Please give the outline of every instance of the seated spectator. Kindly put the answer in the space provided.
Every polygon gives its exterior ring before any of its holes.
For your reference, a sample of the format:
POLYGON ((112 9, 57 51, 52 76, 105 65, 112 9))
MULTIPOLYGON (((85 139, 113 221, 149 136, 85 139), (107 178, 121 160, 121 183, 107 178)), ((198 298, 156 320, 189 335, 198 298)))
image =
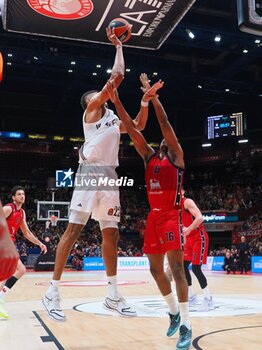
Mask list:
POLYGON ((231 270, 232 271, 234 275, 236 271, 236 268, 234 259, 231 254, 230 251, 227 251, 224 258, 224 264, 222 266, 223 270, 228 272, 226 273, 229 274, 230 274, 231 270))

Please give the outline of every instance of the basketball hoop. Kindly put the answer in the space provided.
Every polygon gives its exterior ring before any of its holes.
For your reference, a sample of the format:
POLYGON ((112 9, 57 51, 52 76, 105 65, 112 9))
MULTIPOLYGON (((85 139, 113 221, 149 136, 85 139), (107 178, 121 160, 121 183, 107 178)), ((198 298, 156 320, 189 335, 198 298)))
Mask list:
POLYGON ((51 215, 50 219, 51 223, 51 226, 57 226, 58 217, 54 215, 51 215))

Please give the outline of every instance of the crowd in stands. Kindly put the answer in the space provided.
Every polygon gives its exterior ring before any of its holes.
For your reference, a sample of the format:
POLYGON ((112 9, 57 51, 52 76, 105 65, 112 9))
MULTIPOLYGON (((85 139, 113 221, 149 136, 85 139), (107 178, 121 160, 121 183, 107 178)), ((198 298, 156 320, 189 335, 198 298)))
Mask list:
MULTIPOLYGON (((250 170, 248 167, 235 171, 239 166, 240 158, 236 157, 233 161, 228 161, 224 170, 225 174, 218 182, 218 177, 215 171, 190 171, 186 183, 186 196, 195 200, 201 210, 221 210, 243 212, 261 201, 261 177, 255 169, 250 170), (236 175, 240 177, 236 182, 236 175), (235 178, 231 182, 226 180, 235 178)), ((120 238, 118 252, 118 256, 142 256, 142 240, 145 228, 147 214, 149 210, 145 188, 144 184, 138 184, 132 190, 120 189, 122 211, 120 225, 120 238)), ((68 261, 75 270, 82 270, 84 257, 101 256, 101 248, 102 238, 98 223, 91 219, 84 229, 79 240, 73 248, 68 261)), ((46 186, 25 183, 18 184, 25 187, 26 197, 25 209, 29 228, 42 240, 47 230, 45 221, 38 221, 36 211, 37 201, 52 201, 52 190, 46 190, 46 186)), ((50 226, 50 247, 55 251, 60 238, 66 228, 67 222, 58 222, 58 226, 50 226)), ((17 247, 24 262, 27 258, 28 252, 37 247, 19 236, 17 242, 17 247)), ((252 216, 242 224, 240 231, 252 230, 262 223, 262 213, 252 216)), ((237 260, 238 249, 236 245, 229 247, 223 247, 210 251, 210 256, 224 256, 229 248, 231 256, 237 260)), ((249 238, 249 255, 262 255, 262 242, 258 239, 249 238)), ((73 189, 60 189, 55 192, 55 201, 70 201, 73 189)), ((2 204, 11 202, 10 191, 12 185, 0 187, 2 204)), ((251 158, 255 158, 255 152, 251 158)))

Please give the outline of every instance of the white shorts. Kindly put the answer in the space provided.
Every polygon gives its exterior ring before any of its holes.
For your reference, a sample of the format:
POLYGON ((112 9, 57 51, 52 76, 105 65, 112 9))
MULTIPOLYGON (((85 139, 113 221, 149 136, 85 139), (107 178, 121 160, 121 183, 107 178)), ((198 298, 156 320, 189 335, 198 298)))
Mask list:
POLYGON ((74 192, 71 200, 70 209, 73 210, 91 213, 92 218, 98 221, 105 220, 109 221, 120 222, 120 212, 121 208, 120 206, 119 191, 117 190, 96 191, 92 190, 87 191, 81 190, 74 190, 74 192))

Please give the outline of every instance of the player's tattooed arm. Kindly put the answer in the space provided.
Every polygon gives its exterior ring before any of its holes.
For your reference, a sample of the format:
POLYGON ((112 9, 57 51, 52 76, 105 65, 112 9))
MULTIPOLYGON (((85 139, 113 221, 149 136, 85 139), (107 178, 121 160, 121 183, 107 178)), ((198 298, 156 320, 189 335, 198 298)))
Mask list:
POLYGON ((154 152, 154 151, 147 143, 145 139, 139 130, 137 130, 136 125, 123 106, 119 98, 118 93, 112 81, 108 81, 107 85, 107 89, 110 99, 114 104, 118 114, 125 128, 134 144, 137 151, 146 162, 149 158, 154 152))

